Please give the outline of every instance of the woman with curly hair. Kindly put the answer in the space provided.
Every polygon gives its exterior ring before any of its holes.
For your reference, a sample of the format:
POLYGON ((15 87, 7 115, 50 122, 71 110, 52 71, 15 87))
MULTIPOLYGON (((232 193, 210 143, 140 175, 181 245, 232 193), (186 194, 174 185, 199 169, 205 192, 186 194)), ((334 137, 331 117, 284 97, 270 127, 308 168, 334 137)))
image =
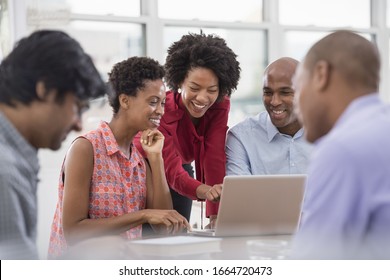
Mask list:
POLYGON ((189 226, 187 220, 172 208, 172 202, 163 167, 162 151, 164 136, 156 129, 164 112, 164 106, 166 98, 165 88, 163 83, 164 69, 158 62, 149 58, 133 57, 116 64, 109 75, 109 81, 113 90, 109 95, 109 102, 113 110, 113 117, 109 123, 102 121, 97 129, 77 138, 72 144, 65 158, 60 176, 59 187, 59 198, 52 226, 49 249, 49 258, 61 256, 69 246, 88 239, 110 235, 120 235, 127 239, 142 237, 142 224, 147 223, 164 232, 175 233, 189 226), (149 160, 145 160, 133 144, 134 136, 141 131, 141 145, 149 160))
POLYGON ((225 167, 226 159, 224 150, 230 104, 229 98, 232 92, 236 89, 240 75, 239 63, 236 59, 237 55, 227 46, 225 40, 215 35, 195 34, 190 33, 171 45, 168 51, 165 67, 167 84, 170 88, 166 95, 166 102, 165 113, 161 120, 159 129, 165 136, 163 155, 166 176, 171 192, 174 208, 189 220, 191 212, 192 200, 206 200, 206 214, 212 223, 218 212, 218 203, 221 193, 223 179, 225 175, 225 167), (195 160, 196 179, 193 178, 193 170, 191 164, 195 160))

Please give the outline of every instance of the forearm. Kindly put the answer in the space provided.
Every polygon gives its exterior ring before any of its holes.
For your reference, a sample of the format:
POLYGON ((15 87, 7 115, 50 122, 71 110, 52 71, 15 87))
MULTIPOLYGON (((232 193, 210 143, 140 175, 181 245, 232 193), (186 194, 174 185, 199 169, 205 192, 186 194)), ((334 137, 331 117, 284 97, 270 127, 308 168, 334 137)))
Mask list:
POLYGON ((119 216, 107 218, 92 219, 88 218, 75 222, 70 222, 66 223, 66 219, 64 219, 63 227, 65 239, 69 245, 73 245, 81 241, 91 238, 104 236, 111 235, 118 235, 123 233, 129 230, 142 224, 147 222, 146 214, 144 210, 140 210, 135 212, 129 213, 119 216))
POLYGON ((207 198, 206 195, 207 193, 211 188, 212 187, 205 184, 202 184, 201 186, 200 184, 196 190, 196 194, 198 198, 198 199, 205 200, 207 198))
POLYGON ((149 162, 152 176, 153 196, 151 200, 151 205, 147 206, 150 208, 157 209, 172 209, 173 207, 170 193, 167 181, 165 176, 164 163, 161 154, 152 154, 148 155, 149 162))

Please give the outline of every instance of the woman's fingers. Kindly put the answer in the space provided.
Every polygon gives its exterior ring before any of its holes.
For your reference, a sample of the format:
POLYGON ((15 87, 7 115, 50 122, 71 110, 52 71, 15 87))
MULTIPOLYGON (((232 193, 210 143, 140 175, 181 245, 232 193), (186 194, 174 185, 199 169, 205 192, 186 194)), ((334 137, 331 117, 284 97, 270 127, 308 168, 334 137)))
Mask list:
POLYGON ((220 200, 220 198, 222 190, 222 185, 214 185, 213 187, 209 189, 206 193, 206 199, 210 201, 214 201, 215 202, 220 200))
POLYGON ((175 210, 154 210, 153 217, 152 217, 150 222, 154 224, 158 224, 162 225, 165 229, 164 231, 167 233, 177 233, 182 231, 182 230, 186 228, 186 229, 191 230, 191 228, 186 218, 181 215, 175 210))
POLYGON ((152 130, 148 129, 142 132, 140 140, 141 143, 147 146, 151 146, 156 142, 162 139, 163 141, 164 137, 163 135, 160 131, 156 130, 152 130))

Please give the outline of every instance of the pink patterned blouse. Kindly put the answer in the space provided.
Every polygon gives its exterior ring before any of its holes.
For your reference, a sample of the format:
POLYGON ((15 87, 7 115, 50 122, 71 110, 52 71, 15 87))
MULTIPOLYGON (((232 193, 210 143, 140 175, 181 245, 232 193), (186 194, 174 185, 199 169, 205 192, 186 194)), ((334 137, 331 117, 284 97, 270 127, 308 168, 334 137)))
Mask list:
MULTIPOLYGON (((92 143, 94 151, 94 166, 90 189, 89 211, 88 214, 90 219, 108 218, 109 217, 118 216, 145 209, 146 205, 146 170, 145 163, 141 155, 133 144, 130 160, 120 151, 117 143, 111 130, 106 122, 101 122, 100 126, 96 129, 82 136, 92 143)), ((59 198, 51 229, 48 257, 53 258, 59 257, 66 251, 67 246, 62 227, 62 209, 64 186, 63 176, 64 172, 64 165, 63 163, 59 181, 59 198)), ((142 236, 142 226, 138 226, 123 233, 123 237, 130 239, 142 236)))

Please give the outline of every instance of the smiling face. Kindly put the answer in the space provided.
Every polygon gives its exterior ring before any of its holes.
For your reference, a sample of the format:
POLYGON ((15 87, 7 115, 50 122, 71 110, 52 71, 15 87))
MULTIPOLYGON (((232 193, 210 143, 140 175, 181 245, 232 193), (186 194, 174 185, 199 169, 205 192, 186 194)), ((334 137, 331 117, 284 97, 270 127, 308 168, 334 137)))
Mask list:
POLYGON ((151 81, 146 81, 144 88, 138 91, 137 96, 125 96, 132 100, 131 105, 131 110, 128 110, 132 125, 136 126, 136 130, 141 131, 147 129, 156 129, 160 124, 161 117, 164 113, 165 101, 166 97, 165 88, 162 79, 151 81))
POLYGON ((292 87, 292 78, 295 72, 296 64, 288 60, 281 59, 273 63, 269 66, 267 68, 264 75, 263 86, 263 102, 272 122, 282 134, 294 135, 301 127, 298 121, 293 109, 294 91, 292 87))
POLYGON ((189 71, 181 87, 183 104, 184 104, 193 121, 202 117, 210 107, 214 104, 218 97, 219 93, 219 89, 218 78, 211 69, 204 68, 195 68, 189 71))

